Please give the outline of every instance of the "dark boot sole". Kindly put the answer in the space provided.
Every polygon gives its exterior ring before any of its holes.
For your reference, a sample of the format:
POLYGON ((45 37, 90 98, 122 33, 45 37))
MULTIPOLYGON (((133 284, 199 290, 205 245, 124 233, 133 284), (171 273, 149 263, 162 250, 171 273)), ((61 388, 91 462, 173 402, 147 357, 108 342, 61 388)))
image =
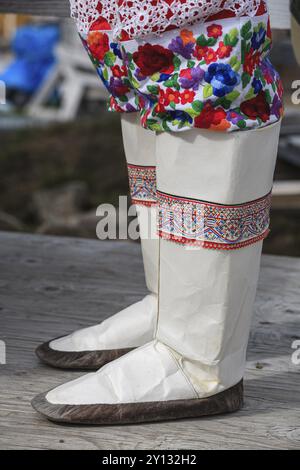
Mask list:
POLYGON ((46 399, 47 393, 41 394, 33 399, 32 405, 35 410, 51 421, 62 423, 92 425, 134 424, 139 423, 173 420, 187 418, 194 418, 234 412, 240 409, 243 404, 243 380, 236 385, 216 395, 207 398, 169 401, 120 404, 72 405, 57 405, 49 403, 46 399))
POLYGON ((131 351, 133 348, 129 348, 95 351, 66 352, 53 350, 50 346, 51 341, 44 343, 37 347, 36 352, 37 357, 44 363, 54 368, 87 371, 96 371, 111 361, 115 360, 131 351))

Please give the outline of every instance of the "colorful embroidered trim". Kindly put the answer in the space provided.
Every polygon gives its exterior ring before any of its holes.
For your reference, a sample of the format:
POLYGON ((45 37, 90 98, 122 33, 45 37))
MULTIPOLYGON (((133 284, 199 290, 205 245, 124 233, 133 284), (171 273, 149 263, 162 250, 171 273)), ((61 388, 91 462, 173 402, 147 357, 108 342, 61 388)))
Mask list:
POLYGON ((221 250, 231 250, 241 248, 257 242, 265 238, 269 232, 271 197, 271 193, 259 199, 239 205, 224 205, 197 200, 178 197, 157 191, 157 198, 159 206, 159 214, 158 229, 160 237, 182 244, 200 246, 207 248, 221 250))
POLYGON ((140 166, 136 165, 128 164, 128 171, 130 191, 133 204, 151 206, 156 204, 156 166, 140 166))

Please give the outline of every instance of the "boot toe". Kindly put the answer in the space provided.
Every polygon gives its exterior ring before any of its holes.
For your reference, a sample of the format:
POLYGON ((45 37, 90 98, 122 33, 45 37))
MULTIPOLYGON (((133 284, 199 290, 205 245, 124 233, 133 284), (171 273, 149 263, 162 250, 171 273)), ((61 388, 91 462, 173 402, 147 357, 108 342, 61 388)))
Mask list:
POLYGON ((57 387, 44 394, 39 395, 31 402, 34 409, 50 420, 58 422, 78 424, 124 424, 157 421, 204 416, 230 412, 239 409, 242 403, 242 383, 231 388, 211 396, 200 398, 191 386, 186 377, 166 346, 157 342, 152 342, 107 365, 95 373, 87 374, 57 387))
MULTIPOLYGON (((50 341, 43 343, 36 348, 36 354, 39 359, 44 363, 48 365, 56 368, 71 369, 76 369, 84 365, 81 360, 79 364, 78 359, 78 352, 72 351, 63 351, 55 349, 53 346, 55 346, 56 342, 67 339, 67 336, 63 337, 60 337, 50 341)), ((80 359, 82 359, 82 355, 80 355, 80 359)))
POLYGON ((134 424, 152 422, 204 417, 230 413, 240 410, 243 405, 243 380, 237 384, 237 385, 214 396, 202 399, 194 399, 138 403, 113 404, 76 405, 58 404, 54 404, 49 401, 48 393, 41 393, 34 398, 31 403, 33 408, 39 413, 49 420, 57 423, 72 424, 97 425, 111 425, 134 424))
POLYGON ((47 365, 55 368, 64 369, 88 371, 95 371, 102 367, 106 364, 118 358, 135 348, 114 349, 110 350, 80 351, 63 351, 55 349, 52 346, 56 344, 56 342, 67 337, 63 337, 43 343, 36 348, 36 355, 41 361, 47 365))

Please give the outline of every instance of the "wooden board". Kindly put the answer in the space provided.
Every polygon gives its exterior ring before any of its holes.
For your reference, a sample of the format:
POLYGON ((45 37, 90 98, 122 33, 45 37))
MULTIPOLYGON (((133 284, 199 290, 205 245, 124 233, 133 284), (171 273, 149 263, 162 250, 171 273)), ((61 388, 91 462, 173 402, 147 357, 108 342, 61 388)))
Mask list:
POLYGON ((0 0, 0 13, 18 13, 34 15, 41 15, 63 17, 69 17, 70 15, 69 0, 0 0))
POLYGON ((5 340, 7 347, 7 366, 0 365, 0 449, 229 449, 300 449, 300 366, 293 365, 291 343, 300 337, 300 259, 269 256, 263 257, 262 268, 249 347, 245 386, 246 402, 242 411, 229 416, 134 426, 95 427, 59 426, 44 420, 31 409, 30 400, 36 394, 76 377, 81 374, 52 369, 40 364, 34 354, 34 349, 40 342, 98 322, 141 298, 146 292, 139 244, 127 242, 109 242, 16 234, 1 232, 0 237, 0 340, 5 340))
POLYGON ((269 8, 272 28, 277 29, 290 29, 291 25, 291 17, 289 8, 289 4, 290 0, 267 0, 269 8))

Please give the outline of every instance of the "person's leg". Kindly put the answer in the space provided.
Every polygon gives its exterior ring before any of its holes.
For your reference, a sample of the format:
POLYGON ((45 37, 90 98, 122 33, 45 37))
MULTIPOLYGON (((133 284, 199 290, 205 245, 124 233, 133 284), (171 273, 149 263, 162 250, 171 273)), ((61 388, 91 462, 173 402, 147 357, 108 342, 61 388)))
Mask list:
POLYGON ((270 199, 280 123, 260 130, 223 134, 194 130, 182 135, 167 133, 158 135, 156 144, 160 239, 159 248, 159 306, 156 333, 154 340, 104 367, 94 374, 89 374, 37 397, 32 403, 35 408, 50 419, 66 422, 105 424, 150 421, 229 412, 239 409, 243 399, 242 383, 246 350, 259 269, 262 241, 268 232, 270 199))
POLYGON ((140 117, 138 113, 121 114, 121 122, 124 148, 128 169, 129 183, 132 203, 135 204, 138 216, 142 251, 144 264, 146 285, 152 296, 155 306, 155 311, 157 308, 158 272, 158 239, 156 236, 157 204, 156 195, 156 156, 155 152, 156 138, 155 133, 142 128, 140 124, 140 117))
POLYGON ((140 127, 139 113, 126 111, 133 111, 136 100, 133 90, 126 83, 126 77, 122 77, 122 84, 114 75, 116 69, 121 70, 123 63, 117 43, 112 43, 111 34, 106 31, 91 31, 84 42, 88 51, 97 67, 98 72, 110 94, 109 105, 111 109, 122 111, 121 118, 124 147, 128 166, 129 182, 133 201, 136 205, 139 221, 146 282, 150 294, 140 301, 128 307, 99 324, 91 327, 78 330, 69 335, 58 338, 42 344, 37 348, 36 353, 41 360, 49 365, 60 368, 96 370, 108 362, 117 358, 131 350, 148 342, 153 339, 157 311, 158 265, 158 240, 149 238, 148 229, 152 232, 151 224, 156 226, 156 177, 155 134, 140 127), (108 47, 114 58, 114 69, 101 63, 100 56, 108 47))
POLYGON ((162 134, 158 137, 157 148, 158 201, 160 209, 160 278, 159 315, 157 338, 172 349, 182 369, 192 384, 198 396, 209 396, 225 390, 238 383, 243 377, 246 351, 259 272, 262 240, 268 234, 270 199, 280 126, 279 123, 261 130, 226 134, 216 134, 194 130, 182 136, 162 134))

